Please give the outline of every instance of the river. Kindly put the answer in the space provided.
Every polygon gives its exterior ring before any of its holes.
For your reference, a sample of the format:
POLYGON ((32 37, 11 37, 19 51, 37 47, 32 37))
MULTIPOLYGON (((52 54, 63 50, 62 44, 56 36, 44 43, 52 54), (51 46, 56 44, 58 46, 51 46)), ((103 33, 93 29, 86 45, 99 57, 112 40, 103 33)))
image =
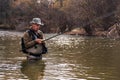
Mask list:
MULTIPOLYGON (((20 38, 23 34, 23 32, 7 31, 0 31, 0 80, 119 80, 120 78, 120 63, 119 65, 120 57, 120 40, 115 40, 106 38, 96 37, 86 37, 71 35, 61 35, 48 41, 46 41, 48 49, 48 53, 43 55, 43 59, 39 61, 31 62, 27 61, 25 56, 27 56, 18 50, 20 50, 20 38)), ((46 38, 47 38, 54 35, 55 34, 45 34, 46 38)))

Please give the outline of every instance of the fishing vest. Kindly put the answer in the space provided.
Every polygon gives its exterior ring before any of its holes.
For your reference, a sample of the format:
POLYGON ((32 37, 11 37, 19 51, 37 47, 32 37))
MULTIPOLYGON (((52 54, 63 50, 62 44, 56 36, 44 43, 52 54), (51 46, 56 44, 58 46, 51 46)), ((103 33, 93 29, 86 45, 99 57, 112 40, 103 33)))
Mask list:
MULTIPOLYGON (((21 46, 22 50, 20 50, 24 53, 31 54, 43 54, 47 53, 47 46, 46 48, 45 43, 37 44, 32 47, 28 48, 25 47, 24 38, 22 36, 21 41, 21 46)), ((29 35, 30 36, 32 37, 32 40, 34 40, 38 38, 43 39, 42 35, 34 33, 32 30, 28 30, 26 31, 29 35)))

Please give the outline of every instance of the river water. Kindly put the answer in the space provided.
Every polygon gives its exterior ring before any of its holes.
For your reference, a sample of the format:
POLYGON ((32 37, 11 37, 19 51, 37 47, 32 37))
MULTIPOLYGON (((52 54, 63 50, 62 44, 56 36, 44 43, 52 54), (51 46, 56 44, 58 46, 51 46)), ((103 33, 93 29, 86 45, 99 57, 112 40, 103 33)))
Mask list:
MULTIPOLYGON (((85 37, 69 35, 61 35, 46 42, 47 44, 48 49, 48 53, 43 55, 43 59, 39 61, 31 62, 26 60, 26 55, 19 51, 20 49, 20 38, 23 34, 22 32, 6 31, 0 31, 0 80, 120 80, 120 41, 111 39, 94 37, 85 37)), ((54 35, 55 34, 45 34, 46 38, 47 38, 54 35)))

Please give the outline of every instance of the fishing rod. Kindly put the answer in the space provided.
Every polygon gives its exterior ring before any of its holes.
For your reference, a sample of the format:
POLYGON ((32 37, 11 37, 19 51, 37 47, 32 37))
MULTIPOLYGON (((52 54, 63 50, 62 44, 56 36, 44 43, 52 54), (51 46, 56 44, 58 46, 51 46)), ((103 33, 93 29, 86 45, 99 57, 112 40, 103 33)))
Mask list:
POLYGON ((48 38, 43 40, 44 41, 46 41, 58 36, 63 34, 69 31, 68 30, 67 28, 64 32, 61 32, 48 38))
POLYGON ((63 34, 65 33, 59 33, 55 35, 43 40, 44 41, 46 41, 58 36, 63 34))

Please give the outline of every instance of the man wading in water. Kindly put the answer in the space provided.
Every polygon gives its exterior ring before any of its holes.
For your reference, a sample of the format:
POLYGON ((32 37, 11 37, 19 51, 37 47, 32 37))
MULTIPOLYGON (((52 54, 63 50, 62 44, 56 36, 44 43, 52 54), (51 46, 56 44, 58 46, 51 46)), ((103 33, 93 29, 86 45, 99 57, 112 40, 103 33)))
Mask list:
POLYGON ((45 54, 47 52, 47 48, 45 46, 45 42, 43 41, 44 39, 44 35, 42 31, 40 29, 41 26, 43 26, 43 23, 42 23, 40 18, 33 18, 33 20, 29 23, 31 24, 30 29, 25 32, 22 38, 22 40, 24 43, 24 45, 22 43, 22 51, 27 54, 27 59, 30 60, 37 60, 42 59, 42 54, 45 54), (23 47, 23 45, 24 46, 24 50, 23 47))

